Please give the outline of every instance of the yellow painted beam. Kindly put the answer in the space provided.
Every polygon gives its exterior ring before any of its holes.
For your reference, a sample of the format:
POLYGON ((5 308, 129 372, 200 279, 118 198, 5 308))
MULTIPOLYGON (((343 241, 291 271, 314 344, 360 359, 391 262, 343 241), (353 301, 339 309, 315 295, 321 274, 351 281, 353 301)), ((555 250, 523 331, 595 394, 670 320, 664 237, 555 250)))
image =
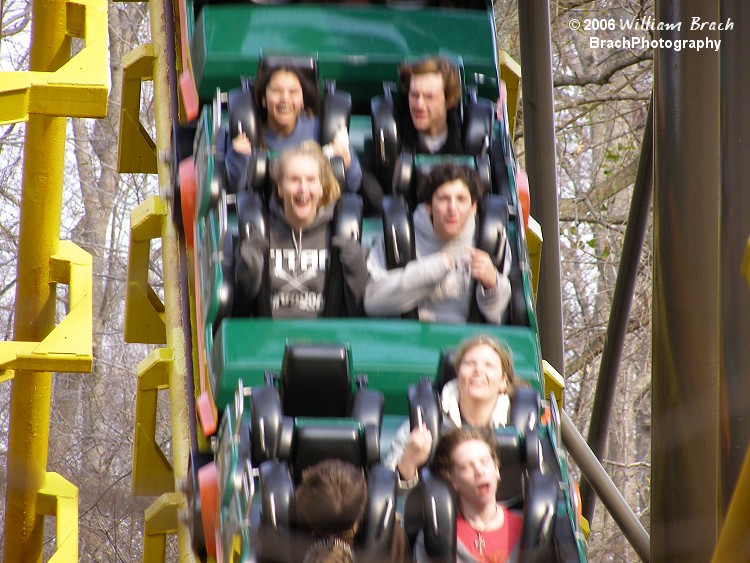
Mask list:
POLYGON ((41 561, 44 536, 44 508, 51 493, 57 497, 58 550, 57 561, 77 560, 77 500, 59 494, 60 483, 46 472, 48 449, 52 371, 90 371, 92 362, 91 329, 91 259, 74 246, 59 241, 67 117, 102 117, 106 114, 110 81, 107 8, 107 0, 34 0, 31 7, 31 45, 28 72, 0 73, 0 123, 29 121, 25 131, 23 176, 18 243, 18 261, 13 342, 1 346, 0 378, 12 378, 7 463, 6 502, 3 556, 6 562, 23 561, 33 563, 41 561), (70 314, 55 327, 56 283, 68 283, 70 287, 70 314), (70 57, 73 36, 82 38, 83 47, 76 57, 70 57))
POLYGON ((118 171, 123 172, 152 174, 157 172, 156 159, 156 146, 153 140, 140 121, 140 109, 141 87, 142 81, 152 79, 155 58, 152 44, 144 44, 135 48, 123 58, 123 73, 118 151, 118 171))
POLYGON ((723 523, 712 559, 712 563, 721 563, 727 561, 743 560, 750 551, 748 539, 748 521, 750 517, 750 450, 747 451, 742 468, 723 523))
POLYGON ((510 135, 512 139, 514 134, 517 111, 521 93, 520 80, 521 82, 521 69, 520 64, 513 59, 506 51, 498 51, 498 61, 500 76, 506 85, 508 95, 507 102, 510 135))
POLYGON ((8 341, 0 342, 0 369, 9 370, 53 371, 58 372, 91 372, 93 357, 92 334, 92 259, 89 254, 70 241, 60 241, 57 253, 51 257, 49 262, 50 282, 69 284, 69 313, 41 342, 30 342, 8 341))
POLYGON ((133 447, 132 492, 134 496, 154 496, 174 491, 175 482, 171 464, 156 441, 157 403, 159 390, 168 388, 169 369, 172 362, 171 352, 167 349, 157 349, 138 364, 138 385, 136 394, 135 431, 133 447))
POLYGON ((554 367, 545 360, 543 360, 544 388, 544 394, 545 398, 548 398, 550 393, 554 393, 555 398, 559 409, 562 410, 563 406, 563 400, 565 385, 564 378, 556 371, 554 367))
POLYGON ((131 212, 131 225, 124 330, 124 338, 127 343, 165 344, 166 340, 165 309, 163 304, 149 284, 148 275, 152 240, 161 236, 163 225, 168 217, 168 208, 166 202, 158 196, 151 196, 131 212))
POLYGON ((39 491, 37 501, 37 513, 41 515, 55 516, 56 520, 56 551, 48 561, 52 563, 65 563, 78 560, 78 488, 57 473, 47 472, 44 487, 39 491))
MULTIPOLYGON (((167 219, 162 221, 161 246, 164 281, 164 302, 166 306, 164 313, 165 334, 168 348, 172 351, 172 360, 169 371, 169 403, 171 426, 171 454, 175 478, 182 479, 188 475, 191 441, 190 432, 189 405, 194 399, 187 391, 187 380, 194 375, 187 370, 186 357, 188 353, 184 327, 190 324, 189 295, 183 294, 184 288, 180 273, 181 259, 186 259, 180 247, 179 235, 172 221, 167 219)), ((149 2, 150 25, 155 61, 153 67, 154 107, 155 111, 155 136, 158 154, 170 154, 172 150, 172 123, 178 116, 172 115, 169 70, 170 65, 168 41, 170 37, 165 23, 174 17, 174 13, 165 11, 168 4, 164 2, 149 2)), ((185 526, 176 526, 178 558, 184 563, 195 560, 191 543, 190 530, 185 526)), ((158 179, 161 193, 169 193, 172 179, 172 170, 168 161, 157 158, 158 179)), ((166 211, 166 202, 161 202, 166 211)))
POLYGON ((184 499, 181 493, 166 493, 160 497, 146 509, 144 517, 145 521, 144 538, 142 559, 143 563, 164 563, 166 551, 166 535, 176 533, 178 523, 178 511, 184 499))
POLYGON ((65 33, 70 37, 81 37, 85 45, 80 52, 57 69, 49 71, 34 70, 23 72, 0 72, 0 124, 27 121, 30 114, 53 116, 88 117, 102 117, 106 115, 110 77, 108 43, 107 1, 103 0, 71 0, 65 3, 65 33))
POLYGON ((541 264, 541 256, 543 241, 543 237, 541 227, 537 221, 533 217, 529 216, 528 226, 526 230, 526 237, 529 254, 529 259, 531 270, 532 285, 534 298, 536 302, 541 264))

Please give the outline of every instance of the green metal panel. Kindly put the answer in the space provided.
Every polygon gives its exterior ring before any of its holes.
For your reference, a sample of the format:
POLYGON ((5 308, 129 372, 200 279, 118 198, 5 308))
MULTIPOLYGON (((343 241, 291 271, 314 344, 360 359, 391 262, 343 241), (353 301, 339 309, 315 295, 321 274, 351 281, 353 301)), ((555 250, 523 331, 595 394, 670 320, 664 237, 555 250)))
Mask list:
POLYGON ((213 341, 211 359, 212 384, 217 407, 221 410, 232 400, 240 377, 246 385, 262 384, 264 369, 279 371, 286 341, 349 343, 351 349, 354 373, 368 374, 369 386, 384 393, 386 414, 407 414, 406 387, 424 377, 434 377, 441 349, 455 347, 467 336, 478 333, 489 333, 507 342, 512 348, 517 375, 541 390, 541 366, 538 337, 530 327, 500 326, 481 324, 440 324, 398 319, 372 319, 354 318, 298 320, 247 319, 234 318, 223 321, 213 341))
POLYGON ((205 101, 213 96, 217 86, 225 90, 239 86, 239 75, 255 75, 259 54, 317 55, 320 76, 324 79, 335 79, 338 87, 351 93, 356 104, 382 92, 382 81, 397 81, 397 67, 403 60, 438 54, 463 60, 466 84, 478 84, 481 94, 495 100, 498 90, 493 21, 491 12, 480 10, 456 10, 434 9, 407 10, 376 6, 358 7, 304 5, 282 6, 242 5, 205 5, 197 19, 192 39, 192 58, 195 80, 201 99, 205 101))
POLYGON ((211 184, 214 174, 215 156, 213 148, 213 108, 209 105, 204 107, 200 115, 194 142, 195 163, 197 184, 196 191, 196 217, 203 217, 208 211, 210 200, 211 184))

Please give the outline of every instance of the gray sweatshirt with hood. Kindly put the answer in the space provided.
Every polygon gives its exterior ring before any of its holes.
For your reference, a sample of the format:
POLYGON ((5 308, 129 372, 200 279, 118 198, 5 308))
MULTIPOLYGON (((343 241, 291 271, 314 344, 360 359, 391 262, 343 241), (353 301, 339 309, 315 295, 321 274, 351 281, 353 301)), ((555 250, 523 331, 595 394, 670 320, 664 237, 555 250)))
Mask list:
MULTIPOLYGON (((365 311, 370 316, 396 316, 417 307, 420 321, 459 323, 466 322, 470 310, 472 281, 466 261, 466 247, 474 247, 475 220, 470 218, 458 238, 446 241, 438 237, 434 230, 430 216, 425 205, 420 203, 414 213, 416 259, 408 263, 404 268, 386 269, 385 248, 382 238, 373 247, 367 261, 369 277, 365 293, 365 311), (451 269, 444 263, 443 251, 454 258, 455 266, 451 269)), ((505 254, 505 261, 499 274, 497 286, 486 291, 477 283, 476 297, 480 311, 488 323, 499 324, 510 299, 511 291, 509 279, 511 253, 508 245, 505 254)))
MULTIPOLYGON (((275 318, 313 318, 323 312, 326 293, 325 289, 331 257, 329 251, 329 232, 337 203, 332 203, 319 209, 313 221, 304 229, 294 229, 286 222, 282 206, 275 197, 269 202, 269 241, 256 234, 243 241, 236 252, 235 265, 235 281, 242 289, 243 299, 254 300, 258 294, 264 281, 263 277, 265 257, 268 249, 269 272, 268 279, 271 315, 275 318)), ((330 242, 337 253, 343 291, 341 308, 337 313, 350 316, 362 315, 362 303, 367 274, 363 249, 357 240, 332 235, 330 242)))
POLYGON ((272 197, 269 206, 270 241, 269 262, 271 305, 273 318, 285 318, 316 317, 322 309, 324 301, 325 278, 329 260, 328 237, 329 224, 332 220, 335 202, 320 208, 312 223, 302 230, 294 229, 287 224, 282 206, 272 197))

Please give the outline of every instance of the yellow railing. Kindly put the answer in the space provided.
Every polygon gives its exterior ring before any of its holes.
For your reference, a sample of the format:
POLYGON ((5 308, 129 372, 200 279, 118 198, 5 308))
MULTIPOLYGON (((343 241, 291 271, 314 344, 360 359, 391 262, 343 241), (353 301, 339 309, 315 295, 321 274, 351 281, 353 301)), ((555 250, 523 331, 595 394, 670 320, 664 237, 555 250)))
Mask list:
POLYGON ((108 37, 107 2, 100 0, 69 0, 66 4, 66 35, 83 39, 84 47, 64 65, 53 71, 0 72, 0 125, 28 120, 29 114, 74 117, 105 117, 107 110, 107 102, 110 80, 108 37))

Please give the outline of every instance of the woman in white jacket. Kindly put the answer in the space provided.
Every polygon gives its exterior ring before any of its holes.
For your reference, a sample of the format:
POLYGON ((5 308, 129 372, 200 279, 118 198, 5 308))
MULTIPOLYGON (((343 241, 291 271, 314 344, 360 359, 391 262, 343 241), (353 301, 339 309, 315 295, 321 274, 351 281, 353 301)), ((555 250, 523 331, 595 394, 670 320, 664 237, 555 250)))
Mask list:
MULTIPOLYGON (((510 406, 509 394, 515 386, 515 377, 511 353, 507 346, 491 336, 480 334, 466 339, 458 348, 455 358, 456 378, 445 384, 440 399, 444 427, 455 428, 468 426, 496 428, 507 424, 510 406)), ((409 421, 405 421, 397 431, 384 460, 385 465, 398 471, 401 488, 412 488, 418 481, 418 471, 428 460, 434 438, 425 425, 410 430, 409 421)))

